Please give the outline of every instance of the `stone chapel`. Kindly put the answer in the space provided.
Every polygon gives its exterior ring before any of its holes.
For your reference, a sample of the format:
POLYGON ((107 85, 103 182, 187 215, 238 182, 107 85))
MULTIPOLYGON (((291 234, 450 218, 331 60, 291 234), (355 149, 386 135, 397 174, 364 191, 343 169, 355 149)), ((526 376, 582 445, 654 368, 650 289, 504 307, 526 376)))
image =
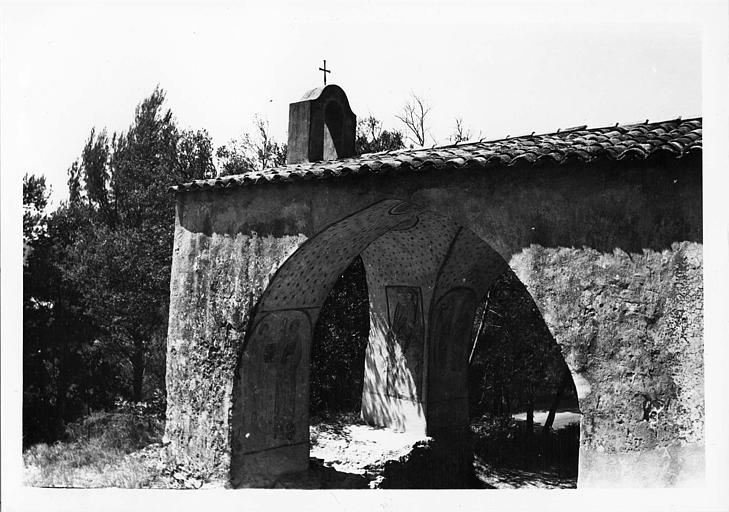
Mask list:
POLYGON ((309 366, 312 335, 320 310, 335 281, 357 256, 363 258, 371 311, 361 415, 370 424, 432 436, 456 436, 468 426, 468 348, 477 305, 499 279, 508 274, 522 281, 538 308, 575 383, 582 415, 578 486, 671 486, 701 483, 703 471, 702 119, 678 119, 594 128, 578 127, 551 133, 361 155, 354 155, 356 117, 342 88, 333 84, 310 91, 290 106, 287 162, 284 166, 174 186, 176 209, 167 355, 167 439, 172 452, 228 474, 233 487, 266 486, 281 474, 307 469, 309 458, 309 366))

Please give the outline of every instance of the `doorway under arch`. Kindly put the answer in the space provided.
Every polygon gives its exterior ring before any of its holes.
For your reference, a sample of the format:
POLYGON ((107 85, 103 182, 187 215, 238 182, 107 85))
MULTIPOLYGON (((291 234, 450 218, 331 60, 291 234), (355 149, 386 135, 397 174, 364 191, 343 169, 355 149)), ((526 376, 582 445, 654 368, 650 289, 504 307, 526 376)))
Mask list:
POLYGON ((231 483, 236 487, 265 485, 278 475, 307 469, 309 458, 309 377, 312 334, 323 304, 336 281, 356 257, 361 257, 365 267, 370 308, 370 328, 366 354, 361 414, 368 423, 401 431, 417 432, 436 438, 462 435, 469 427, 468 363, 474 340, 473 327, 478 305, 498 279, 511 272, 506 262, 485 241, 453 221, 416 204, 387 198, 326 227, 296 250, 272 277, 254 311, 234 381, 231 426, 231 483))

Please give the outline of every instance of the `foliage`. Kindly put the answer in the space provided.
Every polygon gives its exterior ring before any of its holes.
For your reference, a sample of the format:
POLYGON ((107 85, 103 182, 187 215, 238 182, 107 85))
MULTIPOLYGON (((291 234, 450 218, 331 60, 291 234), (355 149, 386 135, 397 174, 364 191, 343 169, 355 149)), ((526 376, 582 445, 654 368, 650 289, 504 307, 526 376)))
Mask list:
POLYGON ((355 142, 355 154, 361 154, 397 150, 404 148, 403 134, 397 130, 390 131, 382 129, 382 123, 371 115, 363 119, 360 119, 357 124, 357 130, 355 142))
POLYGON ((526 431, 523 424, 512 419, 487 414, 471 423, 471 433, 473 438, 475 467, 480 479, 492 488, 575 488, 577 479, 579 448, 579 423, 573 423, 555 431, 548 431, 536 438, 526 431))
POLYGON ((24 206, 37 234, 28 237, 29 255, 24 266, 24 444, 64 437, 63 424, 93 410, 111 408, 118 397, 140 402, 145 397, 165 395, 164 358, 174 220, 174 197, 167 189, 175 183, 214 176, 212 141, 205 131, 179 131, 171 111, 164 108, 165 92, 158 88, 136 108, 134 122, 126 132, 107 135, 106 130, 92 130, 77 161, 68 169, 70 200, 49 216, 39 217, 34 212, 44 205, 44 179, 29 176, 24 182, 24 206))
POLYGON ((116 450, 126 453, 130 453, 160 440, 164 430, 164 421, 158 415, 146 413, 149 405, 145 403, 138 403, 131 407, 127 405, 119 407, 111 412, 94 412, 66 426, 67 439, 70 443, 93 440, 97 441, 100 447, 109 450, 116 450))
MULTIPOLYGON (((509 416, 513 413, 532 410, 539 405, 548 407, 559 387, 566 365, 559 349, 533 300, 524 286, 512 272, 508 272, 493 285, 486 300, 486 313, 476 344, 469 371, 469 397, 471 418, 478 417, 487 412, 496 415, 509 416)), ((573 385, 570 396, 565 399, 576 402, 573 385)))
POLYGON ((369 332, 369 303, 364 265, 358 256, 343 274, 333 288, 323 306, 314 330, 312 345, 310 384, 310 410, 313 415, 324 415, 328 412, 359 412, 364 374, 364 358, 369 332))
POLYGON ((257 115, 255 116, 256 136, 245 133, 238 139, 231 140, 228 144, 219 147, 216 153, 219 164, 219 172, 221 176, 243 173, 282 165, 286 164, 286 153, 287 147, 286 143, 280 143, 275 140, 270 133, 270 127, 268 121, 257 115))
POLYGON ((50 191, 46 189, 45 177, 41 176, 29 175, 26 173, 23 179, 23 240, 25 245, 35 240, 42 235, 45 228, 45 212, 48 202, 50 191))
POLYGON ((64 256, 64 250, 85 227, 87 222, 76 208, 66 205, 42 220, 42 235, 30 240, 23 270, 23 428, 24 444, 44 439, 55 439, 63 434, 63 422, 104 401, 106 393, 114 393, 117 382, 113 370, 105 365, 90 365, 82 347, 93 335, 89 319, 82 310, 79 291, 66 279, 59 265, 64 256), (86 391, 96 383, 103 383, 97 394, 89 395, 86 391))
POLYGON ((210 137, 203 131, 178 131, 171 111, 164 108, 165 93, 158 88, 136 108, 134 122, 127 131, 108 138, 104 129, 97 135, 93 129, 82 153, 79 174, 80 181, 85 185, 85 198, 78 198, 78 205, 93 222, 67 248, 62 267, 64 274, 82 294, 84 311, 92 320, 98 333, 97 350, 115 364, 126 366, 131 374, 132 396, 137 402, 142 399, 146 363, 152 345, 165 335, 174 219, 174 201, 167 188, 175 183, 214 176, 210 137))

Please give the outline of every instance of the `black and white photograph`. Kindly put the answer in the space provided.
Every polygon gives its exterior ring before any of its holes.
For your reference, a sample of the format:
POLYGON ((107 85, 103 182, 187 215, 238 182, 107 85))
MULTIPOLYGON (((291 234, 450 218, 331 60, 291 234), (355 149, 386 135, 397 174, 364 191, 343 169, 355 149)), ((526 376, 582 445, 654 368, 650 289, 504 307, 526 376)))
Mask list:
POLYGON ((2 505, 8 510, 115 510, 244 507, 263 510, 538 509, 729 510, 728 407, 729 210, 726 201, 729 161, 729 5, 722 2, 410 2, 4 2, 0 8, 0 112, 2 199, 2 505))

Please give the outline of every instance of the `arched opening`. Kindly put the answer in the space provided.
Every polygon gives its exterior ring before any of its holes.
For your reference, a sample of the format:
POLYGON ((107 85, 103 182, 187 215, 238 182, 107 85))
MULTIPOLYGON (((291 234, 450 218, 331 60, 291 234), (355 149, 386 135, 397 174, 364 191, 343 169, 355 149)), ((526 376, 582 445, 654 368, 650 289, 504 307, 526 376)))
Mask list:
POLYGON ((532 297, 513 272, 506 272, 493 285, 478 307, 474 322, 474 340, 469 359, 469 414, 474 435, 475 466, 479 478, 487 484, 499 488, 529 487, 556 488, 575 488, 577 482, 580 430, 580 416, 575 383, 561 353, 532 297))
POLYGON ((361 416, 370 425, 432 438, 439 449, 432 465, 440 470, 425 486, 439 486, 440 479, 450 478, 448 486, 458 485, 472 469, 472 452, 469 443, 469 360, 473 347, 473 328, 479 303, 509 270, 505 261, 479 237, 453 221, 414 204, 394 199, 381 201, 332 224, 300 246, 275 273, 256 307, 244 345, 234 386, 231 438, 231 479, 233 486, 265 486, 282 474, 306 470, 309 462, 309 442, 312 338, 333 288, 356 259, 361 258, 366 277, 369 306, 369 328, 362 383, 361 416))
POLYGON ((327 420, 338 415, 347 416, 360 416, 364 374, 364 361, 369 332, 369 304, 365 268, 361 258, 357 256, 348 268, 342 273, 324 302, 312 336, 309 411, 312 425, 318 420, 327 420))

